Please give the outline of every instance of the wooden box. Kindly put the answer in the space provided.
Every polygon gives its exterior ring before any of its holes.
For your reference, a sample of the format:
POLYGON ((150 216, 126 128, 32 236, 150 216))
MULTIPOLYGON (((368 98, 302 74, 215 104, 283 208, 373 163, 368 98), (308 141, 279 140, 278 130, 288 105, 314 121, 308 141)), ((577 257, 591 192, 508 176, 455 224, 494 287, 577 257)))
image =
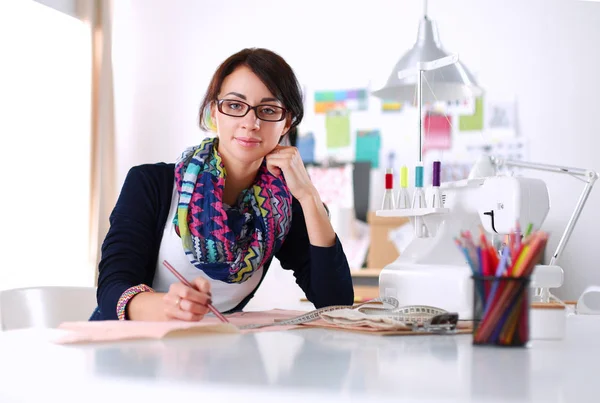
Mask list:
POLYGON ((405 217, 377 217, 374 211, 370 211, 367 217, 367 221, 370 227, 370 245, 367 257, 367 267, 375 269, 380 269, 392 262, 399 256, 397 249, 392 241, 389 240, 389 232, 403 225, 409 224, 409 219, 405 217))

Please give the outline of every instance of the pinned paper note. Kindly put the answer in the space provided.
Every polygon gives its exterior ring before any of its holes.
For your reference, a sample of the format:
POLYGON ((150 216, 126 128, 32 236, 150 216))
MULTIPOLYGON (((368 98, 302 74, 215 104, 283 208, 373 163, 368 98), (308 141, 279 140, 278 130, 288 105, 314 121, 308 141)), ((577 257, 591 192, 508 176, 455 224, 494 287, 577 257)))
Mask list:
POLYGON ((451 148, 451 117, 443 114, 426 114, 424 121, 424 142, 423 146, 424 152, 434 149, 439 150, 446 150, 451 148))
POLYGON ((398 112, 402 110, 403 105, 404 104, 398 101, 388 100, 383 100, 381 104, 381 108, 383 112, 398 112))
POLYGON ((464 115, 460 116, 459 121, 459 129, 462 131, 478 131, 483 130, 484 121, 483 114, 483 97, 478 97, 475 102, 474 115, 464 115))
POLYGON ((326 115, 326 122, 327 148, 338 148, 350 146, 350 119, 348 114, 344 113, 335 113, 326 115))
POLYGON ((315 114, 326 113, 332 111, 341 111, 366 110, 368 106, 368 101, 367 90, 363 89, 353 89, 349 90, 321 91, 316 91, 314 95, 315 105, 315 114))
POLYGON ((322 201, 327 205, 336 205, 340 207, 353 207, 353 183, 352 178, 353 172, 353 168, 351 164, 344 164, 344 165, 333 167, 326 167, 308 166, 306 169, 311 181, 318 192, 322 201))
POLYGON ((490 96, 486 96, 484 104, 485 113, 484 120, 484 128, 486 132, 486 137, 496 138, 515 137, 517 136, 516 112, 516 101, 509 99, 508 100, 495 98, 490 96))
POLYGON ((371 163, 371 167, 375 169, 379 167, 379 158, 381 143, 381 136, 379 130, 358 130, 356 138, 356 146, 355 161, 359 162, 362 161, 367 161, 371 163))
POLYGON ((304 135, 298 136, 297 141, 297 147, 300 153, 301 158, 304 163, 311 163, 315 161, 315 139, 313 133, 309 132, 304 135))
POLYGON ((489 101, 487 111, 488 111, 487 125, 488 129, 515 129, 515 105, 513 102, 509 102, 489 101))

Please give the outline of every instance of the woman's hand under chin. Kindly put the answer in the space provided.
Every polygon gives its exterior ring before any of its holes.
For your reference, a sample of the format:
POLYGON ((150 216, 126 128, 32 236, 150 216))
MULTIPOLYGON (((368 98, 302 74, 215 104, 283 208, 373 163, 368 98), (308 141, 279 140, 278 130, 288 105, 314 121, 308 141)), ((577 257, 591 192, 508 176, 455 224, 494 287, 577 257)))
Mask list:
POLYGON ((283 173, 288 187, 293 196, 301 203, 305 200, 314 198, 317 193, 316 189, 312 183, 303 163, 299 152, 296 147, 288 146, 278 146, 272 152, 266 155, 267 167, 272 174, 278 177, 283 173))
POLYGON ((266 156, 268 170, 275 176, 279 176, 283 173, 288 187, 293 195, 301 204, 310 243, 314 246, 323 247, 330 247, 334 245, 336 241, 336 236, 331 224, 326 210, 315 187, 312 183, 303 163, 299 152, 296 147, 284 146, 277 146, 273 151, 266 156))

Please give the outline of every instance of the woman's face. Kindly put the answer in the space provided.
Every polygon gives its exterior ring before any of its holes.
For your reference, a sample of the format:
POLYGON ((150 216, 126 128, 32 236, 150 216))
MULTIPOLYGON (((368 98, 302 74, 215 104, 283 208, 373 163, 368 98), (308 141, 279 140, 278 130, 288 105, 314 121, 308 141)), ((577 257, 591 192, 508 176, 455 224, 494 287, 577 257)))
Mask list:
POLYGON ((267 121, 257 118, 257 112, 267 119, 276 119, 278 113, 284 106, 267 88, 261 80, 247 66, 240 66, 224 79, 221 89, 218 95, 218 100, 227 100, 221 103, 222 113, 214 102, 211 107, 211 118, 216 124, 219 141, 219 151, 228 162, 238 161, 244 163, 251 163, 260 160, 274 149, 280 141, 281 136, 289 130, 289 117, 279 121, 267 121), (260 108, 260 112, 250 109, 244 117, 229 116, 246 107, 243 102, 251 106, 262 105, 269 105, 260 108))

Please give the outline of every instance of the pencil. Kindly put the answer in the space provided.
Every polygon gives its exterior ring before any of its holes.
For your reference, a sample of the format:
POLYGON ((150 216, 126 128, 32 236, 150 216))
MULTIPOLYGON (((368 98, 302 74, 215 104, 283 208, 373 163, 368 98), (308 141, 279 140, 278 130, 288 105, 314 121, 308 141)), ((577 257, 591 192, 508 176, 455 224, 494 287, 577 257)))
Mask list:
MULTIPOLYGON (((184 277, 168 262, 165 259, 162 264, 168 269, 183 283, 190 288, 198 289, 194 286, 184 277)), ((224 323, 230 323, 212 304, 208 303, 207 306, 220 321, 224 323)))

